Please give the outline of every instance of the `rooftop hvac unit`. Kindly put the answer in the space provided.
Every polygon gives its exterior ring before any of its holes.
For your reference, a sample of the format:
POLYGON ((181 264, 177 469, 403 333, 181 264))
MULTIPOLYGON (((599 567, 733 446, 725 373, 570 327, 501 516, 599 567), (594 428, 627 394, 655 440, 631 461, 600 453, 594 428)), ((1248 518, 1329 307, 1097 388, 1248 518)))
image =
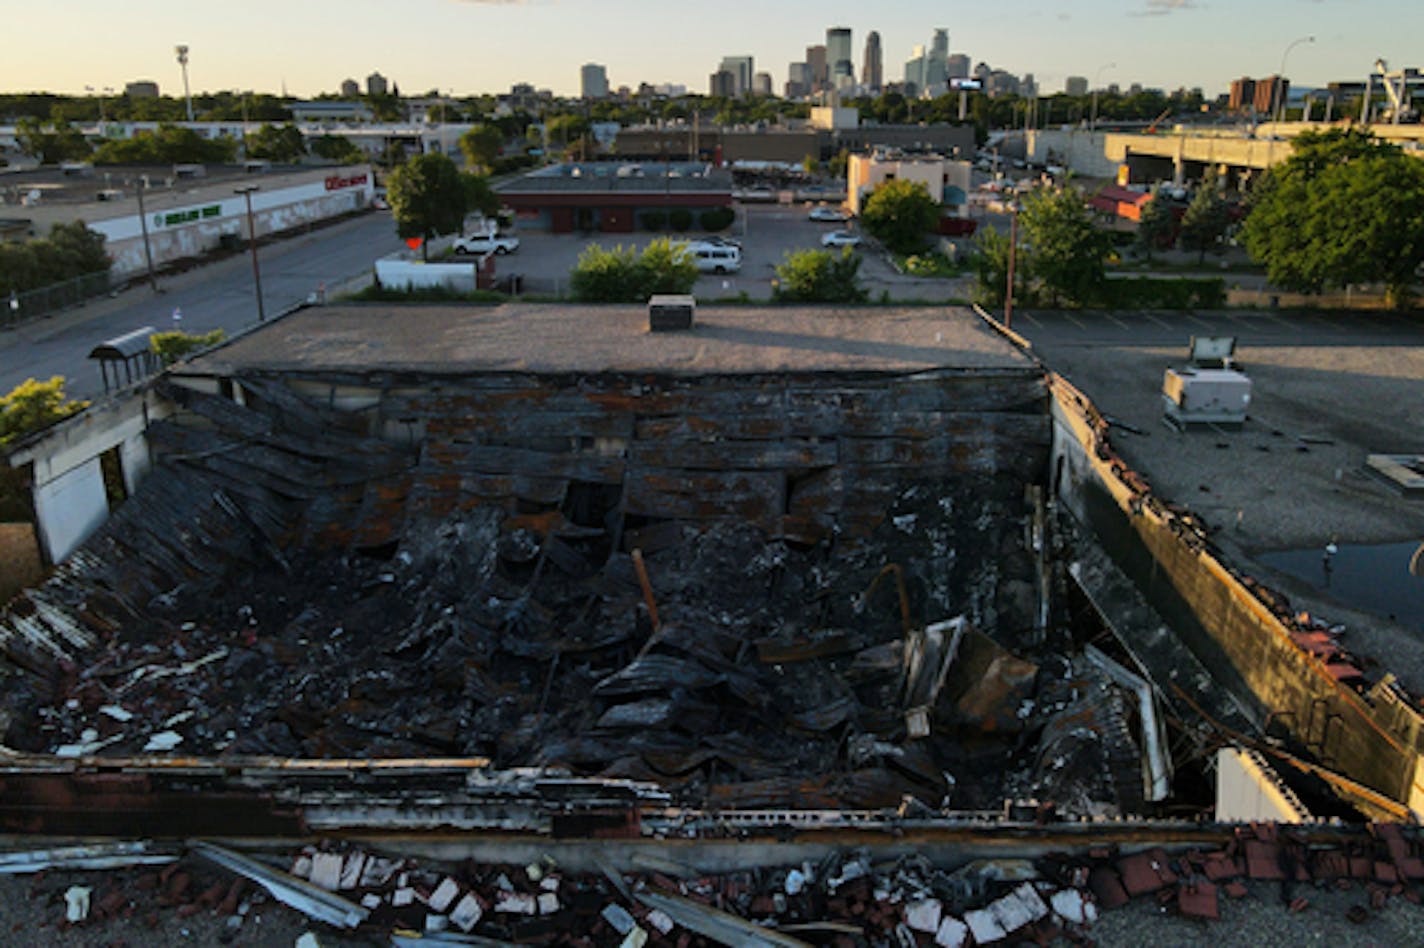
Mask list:
POLYGON ((1232 369, 1184 368, 1166 370, 1162 394, 1165 419, 1180 428, 1190 424, 1243 425, 1246 420, 1251 396, 1251 380, 1242 373, 1232 369))
POLYGON ((695 310, 695 298, 690 295, 653 295, 649 301, 649 331, 654 332, 664 332, 692 329, 695 310))

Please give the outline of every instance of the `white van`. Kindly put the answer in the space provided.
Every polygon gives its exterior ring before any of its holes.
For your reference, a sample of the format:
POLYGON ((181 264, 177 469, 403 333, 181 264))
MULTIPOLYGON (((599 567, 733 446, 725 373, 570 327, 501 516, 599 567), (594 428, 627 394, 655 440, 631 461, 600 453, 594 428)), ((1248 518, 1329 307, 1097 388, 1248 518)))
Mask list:
POLYGON ((741 266, 741 248, 726 244, 695 243, 688 246, 688 251, 700 272, 722 274, 740 271, 741 266))

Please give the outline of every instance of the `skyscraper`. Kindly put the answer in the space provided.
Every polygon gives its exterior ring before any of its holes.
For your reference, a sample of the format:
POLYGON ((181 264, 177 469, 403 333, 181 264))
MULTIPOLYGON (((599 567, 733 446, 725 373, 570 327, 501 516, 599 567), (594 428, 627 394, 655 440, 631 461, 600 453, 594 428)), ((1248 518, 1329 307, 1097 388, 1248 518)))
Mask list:
POLYGON ((735 87, 734 96, 743 96, 752 91, 754 72, 754 57, 748 56, 730 56, 724 57, 719 71, 731 73, 735 78, 735 87))
POLYGON ((827 49, 823 44, 806 47, 806 61, 810 71, 811 91, 816 91, 825 86, 828 82, 829 77, 827 49))
POLYGON ((1080 97, 1088 94, 1088 81, 1086 77, 1078 76, 1068 76, 1065 81, 1065 93, 1070 96, 1080 97))
POLYGON ((946 28, 938 28, 934 32, 930 48, 925 55, 925 86, 930 95, 940 95, 947 85, 948 75, 949 42, 946 28))
POLYGON ((581 96, 585 99, 599 99, 606 98, 608 94, 608 84, 605 65, 589 63, 581 66, 581 96))
POLYGON ((965 54, 952 54, 948 59, 947 68, 947 79, 967 79, 970 74, 971 62, 969 57, 965 54))
POLYGON ((923 92, 925 85, 925 73, 926 57, 924 47, 917 44, 913 49, 912 56, 905 64, 903 78, 906 96, 911 97, 918 96, 923 92))
POLYGON ((803 62, 792 62, 789 66, 788 77, 784 94, 787 99, 799 99, 810 95, 813 85, 810 65, 803 62))
POLYGON ((867 36, 864 55, 861 78, 862 83, 872 91, 877 91, 883 86, 883 61, 880 37, 877 31, 871 31, 867 36))
POLYGON ((712 74, 709 80, 709 95, 715 98, 737 98, 736 81, 735 74, 724 69, 712 74))
POLYGON ((766 72, 756 72, 753 78, 752 91, 758 95, 771 95, 773 89, 772 78, 770 74, 766 72))
POLYGON ((831 83, 836 86, 839 78, 855 76, 852 58, 852 32, 850 28, 840 27, 828 28, 826 35, 826 54, 831 83))

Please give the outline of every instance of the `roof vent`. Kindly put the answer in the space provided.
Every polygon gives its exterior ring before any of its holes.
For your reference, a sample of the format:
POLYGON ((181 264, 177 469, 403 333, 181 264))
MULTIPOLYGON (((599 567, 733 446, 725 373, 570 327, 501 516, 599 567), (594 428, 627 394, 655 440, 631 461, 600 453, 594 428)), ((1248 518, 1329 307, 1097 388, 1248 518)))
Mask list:
POLYGON ((649 300, 649 331, 654 332, 663 332, 689 330, 693 327, 695 308, 695 298, 690 295, 654 295, 649 300))

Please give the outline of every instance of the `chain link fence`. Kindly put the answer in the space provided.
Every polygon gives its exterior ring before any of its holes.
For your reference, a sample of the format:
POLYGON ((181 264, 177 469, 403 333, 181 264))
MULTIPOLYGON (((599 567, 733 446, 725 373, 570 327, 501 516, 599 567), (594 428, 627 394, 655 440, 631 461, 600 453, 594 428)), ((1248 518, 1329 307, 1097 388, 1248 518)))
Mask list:
POLYGON ((0 298, 0 327, 9 328, 30 320, 48 315, 96 297, 108 294, 112 287, 111 274, 107 271, 86 274, 67 281, 23 292, 11 292, 7 298, 0 298))

